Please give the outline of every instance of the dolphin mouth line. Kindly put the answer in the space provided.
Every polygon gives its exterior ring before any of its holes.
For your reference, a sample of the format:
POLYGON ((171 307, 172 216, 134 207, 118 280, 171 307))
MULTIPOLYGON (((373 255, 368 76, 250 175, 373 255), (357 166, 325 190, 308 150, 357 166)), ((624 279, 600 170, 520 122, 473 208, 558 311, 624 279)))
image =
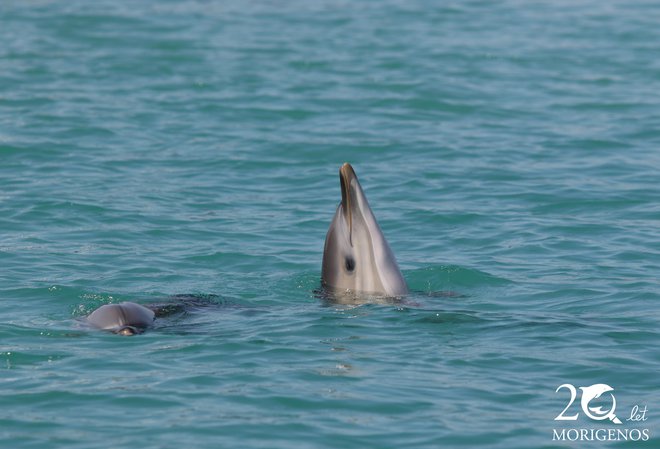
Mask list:
POLYGON ((344 163, 339 170, 340 174, 340 183, 341 187, 342 203, 341 203, 344 215, 347 219, 349 231, 349 242, 352 247, 352 222, 351 199, 350 190, 351 180, 355 177, 355 173, 352 167, 349 163, 344 163))

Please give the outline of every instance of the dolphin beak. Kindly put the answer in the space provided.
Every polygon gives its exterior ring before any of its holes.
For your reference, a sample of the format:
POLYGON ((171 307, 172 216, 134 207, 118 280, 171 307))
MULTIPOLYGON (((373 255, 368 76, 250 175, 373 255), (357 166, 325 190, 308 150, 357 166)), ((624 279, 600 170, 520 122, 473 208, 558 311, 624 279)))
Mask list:
POLYGON ((352 222, 351 199, 351 184, 352 180, 357 178, 352 166, 348 163, 344 163, 339 170, 342 199, 341 205, 343 213, 346 218, 349 230, 349 242, 352 247, 352 222))

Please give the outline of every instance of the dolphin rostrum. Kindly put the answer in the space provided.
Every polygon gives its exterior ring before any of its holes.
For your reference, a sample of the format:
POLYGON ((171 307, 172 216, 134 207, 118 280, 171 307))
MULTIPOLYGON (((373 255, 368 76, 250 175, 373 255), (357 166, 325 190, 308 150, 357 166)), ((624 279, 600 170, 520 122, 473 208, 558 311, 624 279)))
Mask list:
POLYGON ((148 308, 138 304, 130 302, 124 302, 117 304, 106 304, 93 311, 87 318, 88 323, 97 328, 123 335, 134 335, 142 332, 153 323, 156 314, 148 308))
POLYGON ((339 170, 342 200, 337 209, 326 236, 322 267, 322 285, 339 292, 363 293, 381 296, 398 297, 408 293, 408 287, 401 273, 394 256, 377 222, 352 166, 345 162, 339 170))

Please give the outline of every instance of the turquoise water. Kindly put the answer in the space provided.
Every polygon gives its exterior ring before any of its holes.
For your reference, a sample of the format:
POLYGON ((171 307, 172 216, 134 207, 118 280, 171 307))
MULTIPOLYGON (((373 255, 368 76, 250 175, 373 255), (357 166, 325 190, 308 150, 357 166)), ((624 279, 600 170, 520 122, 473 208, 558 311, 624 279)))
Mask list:
MULTIPOLYGON (((10 448, 232 448, 304 448, 569 447, 552 440, 553 429, 615 426, 581 417, 573 422, 553 421, 568 402, 568 391, 554 392, 560 384, 613 386, 622 429, 649 428, 651 441, 610 443, 615 447, 657 447, 660 417, 660 284, 660 95, 660 7, 652 2, 572 2, 290 1, 284 2, 104 1, 4 1, 0 7, 0 446, 10 448), (322 301, 317 294, 325 233, 340 197, 338 170, 343 161, 352 162, 413 293, 403 304, 340 306, 322 301), (85 328, 80 319, 102 304, 130 300, 148 304, 175 294, 219 294, 209 307, 158 321, 155 330, 128 339, 85 328), (646 422, 625 422, 634 404, 648 407, 646 422)), ((584 441, 580 447, 602 447, 604 443, 584 441)), ((566 415, 581 412, 577 401, 566 415)))

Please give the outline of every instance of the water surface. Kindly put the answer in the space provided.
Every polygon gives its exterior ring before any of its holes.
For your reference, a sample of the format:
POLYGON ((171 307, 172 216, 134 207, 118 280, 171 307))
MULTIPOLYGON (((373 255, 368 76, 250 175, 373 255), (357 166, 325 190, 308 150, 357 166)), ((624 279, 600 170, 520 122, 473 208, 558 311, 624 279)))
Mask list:
MULTIPOLYGON (((84 2, 12 1, 0 3, 0 395, 0 442, 11 448, 199 447, 308 448, 554 447, 551 429, 567 427, 552 420, 566 406, 567 394, 554 392, 561 383, 613 385, 622 419, 634 404, 648 405, 648 422, 624 425, 658 430, 660 219, 660 131, 659 7, 652 2, 492 2, 372 1, 203 2, 191 1, 84 2), (338 167, 346 160, 353 164, 413 293, 404 304, 330 305, 317 297, 324 236, 340 197, 338 167), (149 304, 173 294, 219 294, 215 306, 162 320, 154 330, 132 339, 86 329, 79 319, 102 304, 130 300, 149 304)), ((576 426, 597 426, 582 415, 576 426)))

